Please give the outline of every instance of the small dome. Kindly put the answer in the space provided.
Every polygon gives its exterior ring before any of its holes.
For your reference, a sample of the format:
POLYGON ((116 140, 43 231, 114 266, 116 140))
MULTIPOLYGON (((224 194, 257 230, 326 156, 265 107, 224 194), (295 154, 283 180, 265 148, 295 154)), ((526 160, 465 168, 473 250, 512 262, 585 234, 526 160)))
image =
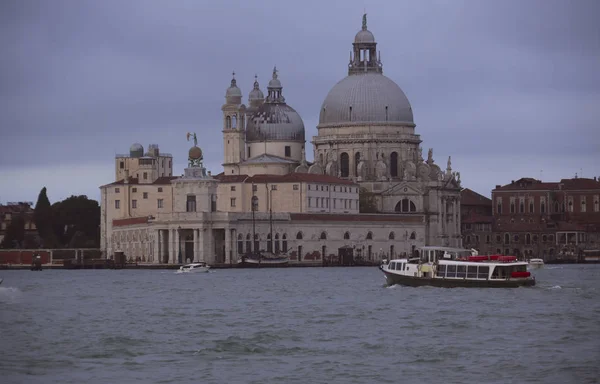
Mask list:
MULTIPOLYGON (((229 88, 227 89, 225 97, 228 104, 239 104, 241 103, 242 95, 243 97, 242 92, 239 87, 237 87, 236 79, 233 77, 229 88)), ((235 76, 235 72, 233 72, 233 76, 234 76, 235 76)))
POLYGON ((247 142, 278 141, 282 141, 305 142, 305 128, 301 117, 293 108, 284 103, 263 103, 247 122, 246 135, 247 142))
POLYGON ((257 80, 257 76, 255 76, 255 80, 253 88, 249 95, 249 102, 251 105, 255 102, 262 102, 264 99, 264 95, 259 86, 259 84, 257 80))
POLYGON ((375 43, 375 39, 373 34, 368 30, 365 29, 358 32, 355 37, 354 42, 355 44, 366 43, 375 43))
POLYGON ((143 157, 144 153, 144 150, 142 145, 138 143, 135 143, 131 145, 130 150, 130 156, 133 157, 143 157))
POLYGON ((202 151, 199 147, 195 146, 193 146, 189 151, 189 158, 195 160, 201 160, 203 159, 203 155, 202 151))

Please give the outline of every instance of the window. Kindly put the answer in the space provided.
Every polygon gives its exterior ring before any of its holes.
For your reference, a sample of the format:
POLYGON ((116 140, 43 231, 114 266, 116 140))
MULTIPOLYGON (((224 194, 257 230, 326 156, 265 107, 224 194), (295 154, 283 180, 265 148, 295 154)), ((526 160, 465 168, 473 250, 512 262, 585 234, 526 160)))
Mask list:
POLYGON ((143 199, 147 199, 148 197, 148 192, 143 192, 143 199))
POLYGON ((137 200, 132 200, 131 203, 132 208, 135 209, 137 208, 137 200))
POLYGON ((272 241, 271 234, 267 234, 267 252, 273 252, 273 246, 272 241))
POLYGON ((277 185, 271 185, 271 190, 277 190, 277 185))
POLYGON ((157 208, 159 209, 163 208, 163 199, 157 199, 157 208))
POLYGON ((491 241, 490 235, 486 235, 486 243, 488 243, 488 245, 491 241))
POLYGON ((243 254, 244 252, 244 242, 243 235, 239 233, 237 243, 237 248, 238 254, 243 254))
POLYGON ((143 179, 145 180, 149 179, 148 178, 147 172, 144 172, 143 175, 143 179))
POLYGON ((371 240, 373 239, 373 235, 372 232, 369 231, 367 234, 366 238, 367 240, 371 240))
POLYGON ((211 212, 216 212, 217 210, 217 196, 213 194, 211 196, 211 212))
POLYGON ((392 152, 390 156, 390 176, 393 177, 398 177, 398 153, 396 152, 392 152))
POLYGON ((406 198, 405 198, 398 202, 395 208, 395 212, 400 212, 404 213, 411 212, 416 212, 416 205, 410 200, 406 198))
POLYGON ((524 213, 525 211, 524 205, 524 201, 520 201, 519 206, 519 213, 524 213))
POLYGON ((297 241, 298 240, 302 240, 303 239, 303 235, 302 232, 298 232, 296 236, 297 241))
POLYGON ((285 157, 291 157, 291 146, 285 146, 285 157))
POLYGON ((115 200, 115 209, 120 209, 120 200, 115 200))
POLYGON ((116 193, 120 193, 120 188, 115 188, 114 192, 116 193))
POLYGON ((321 240, 325 240, 327 239, 327 235, 326 232, 321 232, 320 238, 321 240))
POLYGON ((137 188, 132 188, 132 192, 135 193, 137 192, 137 188))
POLYGON ((163 188, 162 187, 158 187, 158 192, 161 193, 163 192, 163 188))
POLYGON ((583 196, 579 199, 581 199, 580 206, 580 210, 582 213, 586 212, 586 198, 587 197, 583 196))
POLYGON ((124 161, 121 161, 120 164, 120 169, 124 169, 124 161))
POLYGON ((410 236, 411 241, 412 240, 415 240, 416 238, 416 233, 413 231, 410 236))
POLYGON ((251 158, 251 149, 249 146, 247 149, 247 157, 250 158, 251 158))
POLYGON ((505 244, 509 244, 510 242, 510 238, 509 234, 505 234, 504 237, 504 242, 505 244))
POLYGON ((246 239, 246 251, 247 253, 251 253, 251 246, 252 246, 250 234, 247 234, 246 239))
POLYGON ((196 212, 196 196, 194 195, 189 195, 187 196, 186 207, 186 212, 196 212))
POLYGON ((344 152, 340 155, 340 167, 341 177, 348 177, 349 175, 349 157, 348 153, 344 152))
POLYGON ((510 204, 510 213, 515 213, 515 204, 516 203, 512 202, 510 204))
POLYGON ((232 207, 236 207, 236 198, 231 198, 230 201, 230 206, 232 207))
POLYGON ((313 206, 311 205, 311 201, 312 201, 310 197, 308 199, 308 207, 309 207, 313 206))
POLYGON ((498 202, 497 205, 497 213, 500 214, 502 213, 502 206, 501 202, 498 202))
POLYGON ((350 238, 350 234, 349 232, 345 232, 344 234, 344 238, 345 240, 349 240, 350 238))
POLYGON ((519 235, 515 234, 513 238, 515 243, 519 242, 519 235))
POLYGON ((543 200, 540 205, 540 212, 541 214, 545 214, 546 210, 545 202, 543 200))
POLYGON ((533 201, 530 201, 529 204, 529 213, 534 213, 534 205, 533 201))
POLYGON ((298 184, 294 184, 293 186, 293 190, 299 190, 299 185, 298 184))
POLYGON ((280 251, 280 245, 279 238, 279 234, 275 234, 275 252, 277 255, 280 251))
POLYGON ((395 234, 394 232, 390 232, 388 238, 390 240, 394 240, 395 238, 395 234))
POLYGON ((236 186, 231 186, 230 189, 230 191, 236 191, 236 186))

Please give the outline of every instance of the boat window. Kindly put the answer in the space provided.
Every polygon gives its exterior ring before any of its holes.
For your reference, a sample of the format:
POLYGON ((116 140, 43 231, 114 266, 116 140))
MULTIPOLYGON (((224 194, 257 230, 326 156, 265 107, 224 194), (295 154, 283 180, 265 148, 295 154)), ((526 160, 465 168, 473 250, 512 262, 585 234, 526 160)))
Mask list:
POLYGON ((458 266, 457 267, 457 277, 462 278, 466 277, 466 266, 464 265, 460 265, 458 266))
POLYGON ((478 266, 478 278, 481 279, 487 279, 489 275, 489 266, 478 266))
POLYGON ((477 267, 479 267, 475 265, 471 265, 467 267, 467 278, 477 278, 477 267))
POLYGON ((447 272, 446 277, 456 277, 456 265, 447 265, 447 272))
POLYGON ((402 269, 403 271, 406 270, 406 263, 402 263, 402 269))
POLYGON ((396 263, 395 262, 391 262, 391 264, 389 268, 391 270, 395 270, 396 263))
POLYGON ((446 266, 445 264, 443 265, 438 265, 437 269, 436 276, 440 277, 444 277, 445 275, 446 270, 446 266))

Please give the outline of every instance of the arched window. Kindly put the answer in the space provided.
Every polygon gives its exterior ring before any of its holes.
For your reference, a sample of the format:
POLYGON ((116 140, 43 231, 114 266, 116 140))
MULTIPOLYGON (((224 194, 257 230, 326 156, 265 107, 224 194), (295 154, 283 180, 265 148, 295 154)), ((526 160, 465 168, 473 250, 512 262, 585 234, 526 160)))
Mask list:
POLYGON ((273 252, 273 250, 271 234, 267 234, 267 252, 273 252))
POLYGON ((348 153, 344 152, 340 155, 340 165, 341 177, 348 177, 349 175, 349 157, 348 153))
POLYGON ((395 234, 393 231, 389 233, 388 239, 390 240, 394 240, 395 238, 395 234))
POLYGON ((356 152, 354 158, 354 176, 358 176, 358 167, 360 160, 361 156, 360 152, 356 152))
POLYGON ((519 213, 524 213, 525 208, 524 207, 524 202, 521 201, 519 205, 519 213))
POLYGON ((298 240, 302 240, 303 239, 303 235, 302 232, 298 232, 296 236, 297 241, 298 240))
POLYGON ((260 243, 259 236, 260 235, 256 234, 254 236, 254 252, 258 252, 260 249, 260 243))
POLYGON ((236 115, 232 115, 231 120, 231 127, 234 129, 238 128, 237 127, 237 119, 236 115))
POLYGON ((530 201, 529 206, 529 213, 534 213, 534 205, 533 201, 530 201))
POLYGON ((321 232, 320 237, 321 240, 326 240, 327 238, 327 236, 326 232, 321 232))
POLYGON ((393 177, 398 177, 398 153, 396 152, 392 152, 390 156, 390 176, 393 177))
POLYGON ((416 238, 416 233, 413 231, 410 236, 411 241, 412 240, 415 240, 416 238))
POLYGON ((275 234, 275 253, 278 254, 280 250, 279 234, 275 234))
POLYGON ((237 248, 238 254, 243 254, 244 250, 244 239, 242 234, 240 234, 238 235, 237 248))
POLYGON ((372 232, 369 231, 367 234, 366 238, 367 240, 371 240, 373 239, 373 235, 372 232))
POLYGON ((554 212, 557 213, 558 213, 560 208, 559 209, 559 204, 560 203, 556 202, 554 204, 554 212))
POLYGON ((344 238, 345 240, 349 240, 350 238, 350 234, 349 232, 345 232, 344 234, 344 238))
POLYGON ((251 253, 252 251, 251 247, 252 247, 251 239, 251 235, 249 234, 247 234, 246 237, 246 253, 251 253))
POLYGON ((251 200, 252 202, 252 211, 258 211, 259 207, 259 200, 257 196, 253 196, 251 200))
POLYGON ((226 118, 226 129, 231 129, 231 118, 232 117, 228 116, 226 118))
POLYGON ((504 235, 504 242, 505 244, 509 244, 510 242, 510 236, 508 233, 504 235))
POLYGON ((528 234, 526 234, 526 244, 531 244, 531 236, 528 232, 528 234))
POLYGON ((282 237, 282 252, 286 253, 288 249, 287 240, 287 234, 283 234, 282 237))
POLYGON ((546 210, 545 206, 545 202, 542 202, 540 208, 540 213, 544 214, 546 210))
POLYGON ((395 211, 398 212, 405 213, 412 212, 416 212, 416 205, 410 200, 406 198, 405 198, 396 204, 395 211))

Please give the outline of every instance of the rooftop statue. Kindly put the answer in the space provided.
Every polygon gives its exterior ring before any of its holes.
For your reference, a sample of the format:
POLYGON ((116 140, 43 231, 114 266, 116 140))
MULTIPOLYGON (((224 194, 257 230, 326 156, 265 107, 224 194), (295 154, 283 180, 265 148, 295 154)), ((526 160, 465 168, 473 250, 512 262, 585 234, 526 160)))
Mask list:
POLYGON ((187 141, 189 141, 191 136, 193 138, 194 146, 197 146, 197 138, 196 133, 192 133, 188 132, 187 135, 187 141))

